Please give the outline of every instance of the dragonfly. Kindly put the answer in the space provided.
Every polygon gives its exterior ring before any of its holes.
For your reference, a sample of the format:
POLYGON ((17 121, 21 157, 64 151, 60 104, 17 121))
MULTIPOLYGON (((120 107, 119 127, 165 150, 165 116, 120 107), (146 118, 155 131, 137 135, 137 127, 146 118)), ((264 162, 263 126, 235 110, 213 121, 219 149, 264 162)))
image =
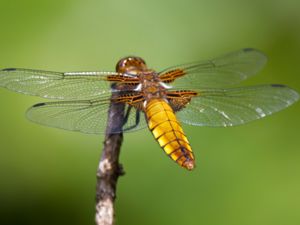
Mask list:
POLYGON ((234 87, 234 85, 258 73, 266 65, 267 58, 261 51, 250 48, 246 48, 223 55, 214 59, 173 66, 158 72, 148 67, 142 58, 133 56, 123 58, 116 64, 116 72, 93 71, 89 72, 60 72, 15 68, 8 68, 0 70, 0 86, 16 92, 57 100, 35 104, 26 111, 28 119, 39 124, 68 130, 94 134, 104 133, 107 122, 107 114, 110 103, 119 103, 125 105, 124 121, 120 128, 113 131, 115 133, 134 131, 148 127, 159 145, 169 157, 182 167, 191 170, 195 167, 195 158, 189 141, 183 130, 181 123, 197 126, 222 127, 241 125, 266 116, 290 106, 299 99, 299 94, 294 90, 284 85, 278 84, 271 84, 241 87, 234 87))

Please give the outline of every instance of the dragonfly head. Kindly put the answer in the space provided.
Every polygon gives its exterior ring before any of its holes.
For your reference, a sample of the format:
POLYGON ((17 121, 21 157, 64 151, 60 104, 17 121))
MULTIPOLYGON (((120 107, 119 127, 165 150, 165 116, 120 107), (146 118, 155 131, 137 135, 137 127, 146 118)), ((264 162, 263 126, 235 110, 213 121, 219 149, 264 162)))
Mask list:
POLYGON ((120 73, 129 73, 136 74, 139 72, 147 70, 147 67, 145 62, 142 58, 133 56, 129 56, 129 57, 122 58, 117 64, 116 67, 116 71, 120 73))

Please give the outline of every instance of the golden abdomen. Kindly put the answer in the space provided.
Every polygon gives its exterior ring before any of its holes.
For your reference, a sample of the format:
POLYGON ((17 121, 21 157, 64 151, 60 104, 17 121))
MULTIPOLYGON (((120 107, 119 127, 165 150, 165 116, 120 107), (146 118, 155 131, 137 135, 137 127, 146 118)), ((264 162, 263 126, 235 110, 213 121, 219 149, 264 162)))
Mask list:
POLYGON ((148 126, 150 130, 159 144, 170 158, 177 162, 181 166, 190 170, 194 168, 194 156, 188 140, 184 133, 182 128, 175 115, 172 109, 168 103, 162 99, 154 99, 147 103, 145 114, 148 122, 148 126))

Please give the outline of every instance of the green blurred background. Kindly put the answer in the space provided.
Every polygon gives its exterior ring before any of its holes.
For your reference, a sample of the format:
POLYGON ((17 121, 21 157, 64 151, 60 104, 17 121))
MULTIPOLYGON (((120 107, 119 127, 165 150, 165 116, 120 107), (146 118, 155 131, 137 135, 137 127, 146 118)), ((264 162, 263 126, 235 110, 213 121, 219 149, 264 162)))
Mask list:
MULTIPOLYGON (((121 1, 81 0, 0 0, 0 68, 9 67, 33 68, 58 71, 113 70, 119 58, 129 55, 137 55, 143 57, 151 68, 159 70, 175 64, 210 58, 245 47, 254 47, 266 53, 270 59, 266 67, 258 76, 244 83, 245 85, 267 83, 284 83, 300 91, 300 2, 296 0, 260 0, 246 1, 230 0, 142 1, 137 0, 121 1)), ((300 225, 300 118, 300 103, 270 117, 240 127, 228 128, 219 128, 184 127, 196 154, 197 166, 193 172, 185 171, 168 159, 147 130, 126 134, 122 149, 121 159, 127 174, 119 180, 116 207, 117 224, 128 225, 136 224, 151 225, 183 224, 196 225, 300 225)), ((88 135, 39 126, 26 120, 24 115, 27 108, 33 104, 44 100, 39 98, 21 95, 0 88, 1 109, 0 114, 0 223, 6 225, 29 224, 33 225, 94 224, 95 174, 102 147, 103 136, 88 135)))

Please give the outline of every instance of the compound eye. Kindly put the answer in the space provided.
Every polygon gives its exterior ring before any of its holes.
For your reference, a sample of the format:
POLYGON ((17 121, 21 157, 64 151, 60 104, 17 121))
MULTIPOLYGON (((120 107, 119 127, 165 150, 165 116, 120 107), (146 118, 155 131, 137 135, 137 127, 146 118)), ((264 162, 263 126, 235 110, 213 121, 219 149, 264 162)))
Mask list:
POLYGON ((123 58, 121 60, 120 59, 116 66, 116 71, 122 73, 130 73, 130 71, 133 71, 135 73, 137 73, 139 71, 144 71, 147 67, 145 62, 142 58, 138 57, 135 57, 132 56, 123 58))

